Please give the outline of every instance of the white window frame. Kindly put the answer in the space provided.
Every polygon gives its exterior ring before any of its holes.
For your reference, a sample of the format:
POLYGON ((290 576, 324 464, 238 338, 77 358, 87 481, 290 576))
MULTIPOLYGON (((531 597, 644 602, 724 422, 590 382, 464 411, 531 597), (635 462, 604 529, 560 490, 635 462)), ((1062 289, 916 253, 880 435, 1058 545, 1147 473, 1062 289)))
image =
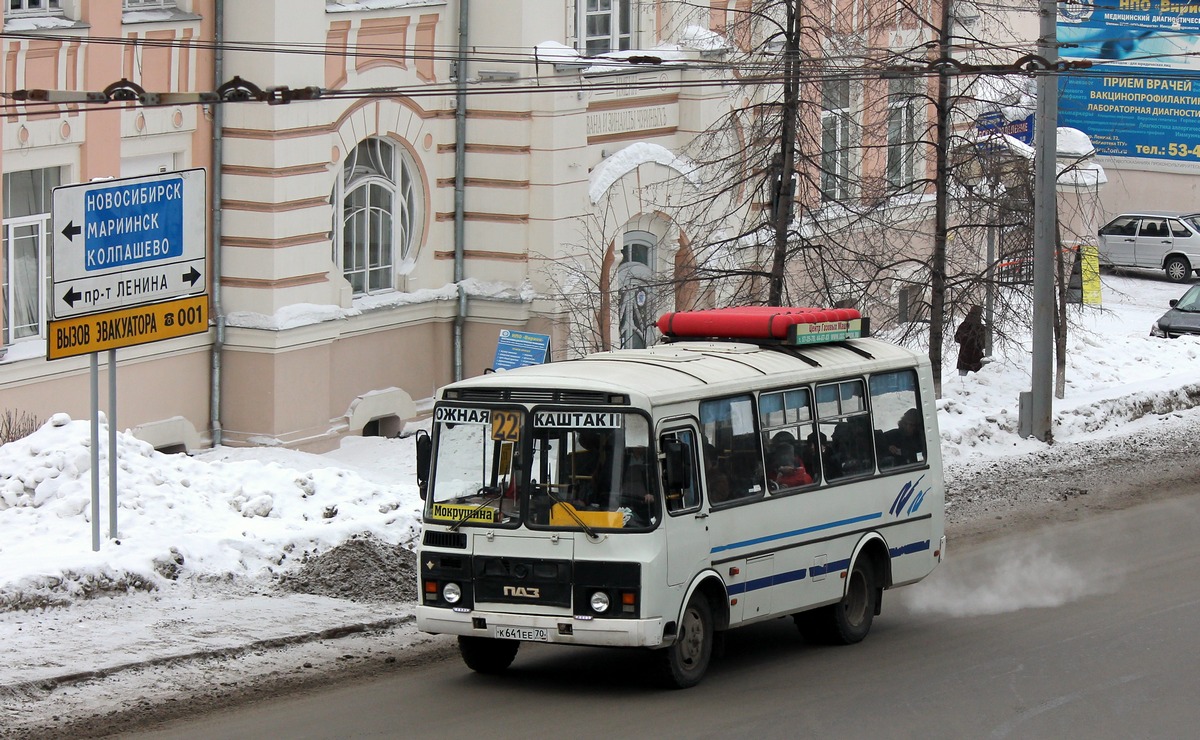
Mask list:
POLYGON ((20 4, 21 8, 11 8, 9 3, 5 3, 4 14, 5 17, 52 16, 63 16, 62 0, 17 0, 20 4))
POLYGON ((889 185, 894 188, 904 188, 915 182, 919 157, 918 134, 918 114, 922 107, 920 103, 918 80, 914 78, 890 79, 887 116, 887 157, 886 174, 889 185))
POLYGON ((831 79, 825 81, 822 87, 823 107, 821 117, 821 186, 822 200, 837 201, 850 198, 851 154, 851 100, 853 95, 850 79, 831 79), (829 89, 831 85, 844 86, 838 93, 844 92, 844 100, 833 100, 829 89))
POLYGON ((401 268, 414 258, 418 240, 422 202, 414 167, 397 141, 382 137, 370 137, 360 142, 348 155, 337 178, 332 196, 334 211, 333 238, 333 258, 356 297, 392 291, 403 287, 397 283, 401 268), (379 172, 351 176, 351 181, 346 181, 346 168, 352 157, 357 157, 370 142, 378 142, 386 146, 390 154, 391 177, 379 172), (357 190, 366 192, 361 207, 348 211, 348 201, 357 190), (372 255, 371 238, 381 233, 387 240, 376 254, 372 255), (345 243, 350 230, 366 236, 354 238, 356 246, 348 251, 345 243), (384 206, 371 198, 384 194, 389 202, 384 206))
POLYGON ((177 5, 176 0, 122 0, 122 7, 124 11, 130 11, 152 9, 174 9, 177 5))
POLYGON ((3 345, 9 345, 24 341, 45 339, 49 314, 51 272, 49 267, 50 253, 50 213, 44 213, 3 220, 4 267, 2 293, 4 322, 3 331, 3 345), (36 319, 37 329, 35 333, 16 336, 15 330, 29 325, 14 326, 12 304, 11 305, 13 286, 17 279, 15 271, 17 264, 14 234, 18 229, 34 227, 37 244, 37 274, 36 319))
POLYGON ((577 35, 581 53, 590 56, 616 51, 628 50, 632 48, 637 7, 637 0, 577 0, 577 35), (590 21, 600 22, 607 21, 608 33, 592 32, 590 21))
MULTIPOLYGON (((69 181, 69 167, 51 162, 47 166, 6 172, 5 177, 3 236, 3 267, 0 276, 0 312, 4 317, 4 324, 0 339, 4 344, 45 339, 50 311, 52 267, 52 247, 51 214, 52 190, 69 181), (31 289, 35 290, 37 332, 20 336, 16 336, 13 318, 12 294, 19 278, 17 274, 17 244, 13 237, 18 229, 34 229, 33 235, 24 234, 22 240, 34 239, 36 243, 36 274, 32 277, 35 287, 25 284, 29 277, 21 277, 20 287, 28 294, 31 289), (15 178, 32 176, 34 190, 28 203, 21 199, 15 178)), ((31 324, 22 324, 21 328, 28 328, 31 324)))

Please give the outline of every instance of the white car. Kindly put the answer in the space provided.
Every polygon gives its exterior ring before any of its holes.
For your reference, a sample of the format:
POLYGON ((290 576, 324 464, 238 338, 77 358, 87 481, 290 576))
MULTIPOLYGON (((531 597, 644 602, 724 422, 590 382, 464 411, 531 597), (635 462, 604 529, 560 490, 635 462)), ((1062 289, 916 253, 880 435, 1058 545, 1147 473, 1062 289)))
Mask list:
POLYGON ((1170 281, 1186 282, 1195 272, 1200 272, 1200 213, 1157 211, 1144 211, 1119 215, 1099 230, 1098 248, 1101 264, 1106 266, 1163 269, 1170 281))

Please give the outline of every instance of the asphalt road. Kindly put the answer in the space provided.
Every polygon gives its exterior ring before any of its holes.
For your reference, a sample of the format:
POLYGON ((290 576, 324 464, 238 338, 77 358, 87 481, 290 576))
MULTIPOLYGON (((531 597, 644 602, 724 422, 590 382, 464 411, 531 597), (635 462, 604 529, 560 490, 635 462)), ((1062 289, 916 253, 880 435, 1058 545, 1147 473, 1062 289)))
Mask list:
POLYGON ((1200 553, 1200 488, 1184 482, 1175 495, 1141 506, 976 541, 969 549, 949 549, 947 561, 924 583, 885 594, 884 611, 865 642, 848 648, 806 645, 787 618, 730 632, 725 656, 714 663, 702 685, 682 692, 657 689, 645 653, 525 644, 508 674, 494 678, 473 674, 456 659, 428 664, 368 681, 223 710, 128 737, 151 738, 537 737, 970 738, 1178 738, 1194 736, 1200 719, 1196 674, 1200 645, 1200 580, 1194 576, 1200 553))

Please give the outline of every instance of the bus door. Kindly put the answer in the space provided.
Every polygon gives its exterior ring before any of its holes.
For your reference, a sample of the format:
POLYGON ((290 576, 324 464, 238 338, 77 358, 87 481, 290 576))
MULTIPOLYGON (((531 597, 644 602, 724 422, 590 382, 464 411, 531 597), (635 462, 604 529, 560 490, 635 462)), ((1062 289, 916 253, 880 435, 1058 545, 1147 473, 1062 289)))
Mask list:
POLYGON ((686 585, 694 575, 708 565, 710 553, 706 511, 702 508, 703 500, 701 493, 699 432, 693 423, 682 420, 674 420, 661 425, 659 434, 660 466, 667 516, 666 522, 667 574, 668 586, 686 585))

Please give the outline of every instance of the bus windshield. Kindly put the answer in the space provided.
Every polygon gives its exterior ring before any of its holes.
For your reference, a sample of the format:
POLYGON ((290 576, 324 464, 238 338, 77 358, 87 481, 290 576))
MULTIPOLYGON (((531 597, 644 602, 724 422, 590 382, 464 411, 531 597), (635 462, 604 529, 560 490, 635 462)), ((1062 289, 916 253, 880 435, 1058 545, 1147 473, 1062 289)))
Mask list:
POLYGON ((648 425, 643 416, 622 412, 562 412, 540 411, 534 413, 530 494, 529 525, 533 527, 558 527, 579 528, 584 524, 597 528, 648 528, 656 525, 659 518, 658 496, 651 472, 648 425))
POLYGON ((661 517, 658 490, 651 469, 649 426, 644 416, 624 411, 581 411, 505 409, 470 409, 442 406, 435 415, 438 439, 426 515, 432 519, 460 524, 516 527, 523 523, 533 528, 585 530, 606 529, 645 529, 655 527, 661 517))

